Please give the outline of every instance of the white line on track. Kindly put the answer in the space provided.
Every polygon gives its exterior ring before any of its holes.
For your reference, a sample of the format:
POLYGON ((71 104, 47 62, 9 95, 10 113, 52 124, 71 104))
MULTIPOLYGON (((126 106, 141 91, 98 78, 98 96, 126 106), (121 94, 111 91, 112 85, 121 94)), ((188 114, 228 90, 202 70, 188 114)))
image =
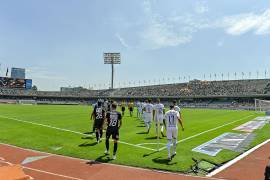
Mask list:
MULTIPOLYGON (((86 136, 86 134, 79 132, 71 130, 60 128, 48 125, 37 123, 29 121, 22 120, 17 118, 9 117, 1 115, 0 114, 0 118, 10 119, 11 120, 30 124, 44 127, 52 129, 56 129, 56 130, 68 132, 72 133, 86 136)), ((119 143, 124 144, 131 146, 140 148, 145 149, 152 151, 156 151, 158 150, 146 147, 139 145, 137 145, 121 141, 118 141, 119 143)))
MULTIPOLYGON (((20 166, 24 169, 28 169, 29 170, 38 172, 48 174, 55 176, 61 177, 74 180, 84 180, 82 179, 73 177, 60 174, 50 172, 38 169, 28 167, 24 166, 20 166)), ((12 165, 13 165, 12 163, 5 161, 0 160, 0 162, 5 163, 11 166, 12 165)))
MULTIPOLYGON (((181 140, 176 143, 184 142, 186 141, 194 138, 207 133, 213 131, 214 131, 221 128, 232 124, 243 120, 248 118, 252 116, 253 116, 255 115, 251 115, 247 116, 243 118, 230 122, 214 128, 210 129, 194 135, 181 140)), ((166 145, 165 147, 158 149, 161 151, 167 148, 166 145)))
MULTIPOLYGON (((161 170, 149 169, 137 167, 135 167, 124 165, 108 163, 106 163, 98 162, 101 164, 118 167, 131 169, 136 170, 140 170, 144 171, 160 173, 165 174, 169 174, 176 175, 182 177, 182 176, 187 177, 197 177, 195 176, 190 175, 186 174, 183 174, 175 172, 163 171, 161 170)), ((41 152, 41 151, 24 148, 13 145, 2 143, 0 141, 0 145, 7 146, 14 148, 20 149, 21 150, 33 152, 46 154, 53 155, 57 157, 60 157, 75 160, 79 160, 85 162, 89 162, 89 160, 85 159, 78 158, 61 155, 49 153, 47 152, 41 152)), ((201 179, 205 179, 210 180, 208 179, 215 180, 224 180, 222 179, 211 177, 200 177, 201 179)))
POLYGON ((50 172, 37 169, 27 167, 23 166, 22 165, 23 169, 26 169, 42 173, 49 174, 51 175, 60 177, 68 179, 77 180, 84 180, 82 179, 69 176, 67 176, 55 173, 50 172))

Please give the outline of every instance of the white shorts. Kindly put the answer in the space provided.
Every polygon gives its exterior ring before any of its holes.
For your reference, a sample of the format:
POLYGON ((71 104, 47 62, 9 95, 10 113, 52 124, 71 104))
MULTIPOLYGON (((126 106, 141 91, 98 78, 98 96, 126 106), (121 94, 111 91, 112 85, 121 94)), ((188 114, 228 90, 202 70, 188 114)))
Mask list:
POLYGON ((177 139, 178 135, 178 128, 176 127, 167 127, 166 136, 167 134, 167 139, 171 140, 172 139, 177 139))
POLYGON ((144 115, 144 121, 147 122, 151 122, 152 120, 152 114, 146 113, 144 115))
POLYGON ((163 124, 163 119, 165 118, 161 115, 162 116, 155 116, 155 121, 156 123, 160 123, 163 124))

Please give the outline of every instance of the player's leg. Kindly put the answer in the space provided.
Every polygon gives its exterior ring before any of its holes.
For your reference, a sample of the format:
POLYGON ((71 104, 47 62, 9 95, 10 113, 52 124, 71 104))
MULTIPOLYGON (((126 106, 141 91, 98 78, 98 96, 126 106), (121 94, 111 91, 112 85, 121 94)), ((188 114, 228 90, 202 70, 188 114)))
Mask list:
POLYGON ((103 134, 103 128, 102 126, 99 130, 99 137, 101 141, 103 134))
POLYGON ((176 154, 177 140, 178 130, 179 129, 175 128, 173 130, 173 156, 177 155, 176 154))
POLYGON ((108 129, 107 128, 106 135, 105 147, 106 146, 105 154, 109 154, 109 140, 111 135, 111 131, 108 129))
POLYGON ((96 140, 98 144, 99 142, 99 129, 97 128, 95 128, 96 140))
POLYGON ((112 136, 114 140, 114 147, 112 159, 114 159, 115 161, 116 157, 116 153, 118 148, 119 132, 118 130, 114 132, 112 136))
POLYGON ((155 130, 156 136, 160 135, 158 133, 158 119, 156 117, 154 123, 155 121, 155 130))
POLYGON ((171 160, 170 147, 171 147, 172 139, 172 132, 170 128, 168 129, 167 130, 167 137, 168 141, 167 145, 168 155, 168 160, 171 160))
POLYGON ((164 132, 164 126, 163 121, 163 117, 160 117, 159 120, 160 128, 161 132, 160 130, 162 136, 165 137, 164 132))
POLYGON ((148 117, 144 116, 144 121, 147 131, 148 129, 148 123, 147 118, 148 117))
POLYGON ((146 117, 146 121, 147 133, 149 133, 151 126, 151 118, 152 117, 148 116, 146 117))
POLYGON ((95 120, 94 123, 93 128, 96 136, 96 140, 98 143, 99 139, 99 135, 98 124, 98 120, 95 120))

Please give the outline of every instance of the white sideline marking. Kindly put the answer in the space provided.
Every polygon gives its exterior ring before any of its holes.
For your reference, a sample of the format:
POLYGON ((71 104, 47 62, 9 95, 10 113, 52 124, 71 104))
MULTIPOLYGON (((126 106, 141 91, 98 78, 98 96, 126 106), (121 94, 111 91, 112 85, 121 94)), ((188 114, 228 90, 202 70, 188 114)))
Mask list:
POLYGON ((237 162, 244 158, 250 154, 264 145, 270 142, 270 139, 269 139, 264 142, 256 146, 249 150, 232 160, 225 164, 219 168, 208 174, 207 177, 211 177, 217 174, 231 166, 237 162))
MULTIPOLYGON (((60 177, 63 177, 68 179, 79 180, 84 180, 82 179, 69 176, 67 176, 63 175, 50 172, 41 170, 40 169, 36 169, 24 166, 20 166, 24 169, 26 169, 39 172, 52 175, 60 177)), ((12 163, 5 161, 0 160, 0 162, 5 163, 9 165, 13 165, 12 163)))
MULTIPOLYGON (((187 175, 189 174, 184 174, 173 172, 159 170, 136 167, 129 166, 117 164, 105 163, 99 162, 99 164, 113 166, 130 169, 136 170, 140 170, 149 172, 153 172, 165 174, 169 174, 176 175, 182 177, 182 176, 187 177, 196 177, 198 176, 187 175)), ((89 160, 78 158, 61 155, 45 152, 41 152, 41 151, 24 148, 13 145, 2 143, 0 141, 0 145, 7 146, 19 149, 26 151, 34 152, 39 153, 47 154, 57 156, 55 157, 60 157, 75 160, 79 160, 85 162, 89 162, 89 160)), ((205 179, 210 180, 208 179, 215 180, 224 180, 219 178, 218 179, 213 177, 200 177, 198 178, 205 179)))
MULTIPOLYGON (((47 125, 33 122, 29 121, 22 120, 17 118, 8 117, 6 116, 0 115, 0 118, 3 118, 12 120, 16 121, 30 124, 40 126, 49 128, 54 129, 61 131, 69 132, 72 133, 86 136, 86 134, 79 132, 66 129, 54 127, 54 126, 47 125)), ((139 145, 137 145, 121 141, 117 141, 120 143, 135 147, 136 147, 149 150, 153 151, 157 151, 158 150, 146 147, 139 145)), ((103 137, 102 139, 104 139, 103 137)))
MULTIPOLYGON (((227 123, 217 127, 207 130, 192 136, 188 137, 177 142, 177 144, 181 142, 185 142, 186 141, 194 138, 206 133, 219 129, 225 126, 227 126, 234 123, 248 118, 252 116, 253 116, 255 115, 250 115, 248 116, 247 116, 238 120, 232 121, 234 122, 227 123)), ((165 149, 167 148, 166 146, 164 147, 159 149, 160 151, 165 149)), ((171 145, 172 147, 172 144, 171 145)))

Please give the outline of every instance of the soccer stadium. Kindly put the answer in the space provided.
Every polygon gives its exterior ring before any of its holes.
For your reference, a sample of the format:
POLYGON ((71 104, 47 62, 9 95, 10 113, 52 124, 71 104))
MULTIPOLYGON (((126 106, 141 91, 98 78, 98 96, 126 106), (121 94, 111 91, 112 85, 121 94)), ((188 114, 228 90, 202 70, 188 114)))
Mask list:
POLYGON ((0 31, 0 180, 28 180, 32 179, 51 180, 71 179, 75 180, 102 179, 144 180, 161 179, 198 180, 202 179, 249 180, 270 179, 270 92, 269 53, 266 47, 269 43, 270 4, 266 1, 252 4, 256 9, 244 7, 244 1, 217 4, 209 1, 175 2, 166 3, 152 0, 107 2, 103 1, 45 1, 27 1, 23 3, 17 0, 15 5, 9 2, 0 2, 0 25, 5 28, 0 31), (202 48, 200 40, 206 40, 202 48))

